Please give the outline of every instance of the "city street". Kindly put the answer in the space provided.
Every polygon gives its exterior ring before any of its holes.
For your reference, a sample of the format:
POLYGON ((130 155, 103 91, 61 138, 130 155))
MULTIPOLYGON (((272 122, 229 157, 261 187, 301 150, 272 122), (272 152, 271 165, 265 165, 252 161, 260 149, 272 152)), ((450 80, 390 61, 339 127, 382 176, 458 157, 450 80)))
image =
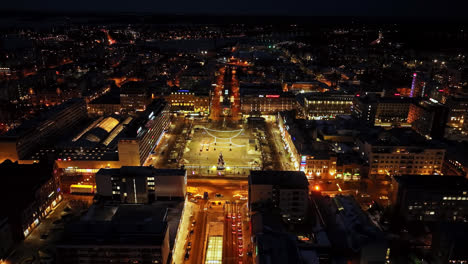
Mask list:
POLYGON ((148 158, 145 163, 145 166, 153 165, 156 168, 177 168, 177 162, 169 162, 170 158, 171 151, 175 149, 177 141, 177 139, 181 137, 182 132, 188 121, 183 117, 175 117, 172 119, 172 123, 169 130, 163 137, 159 143, 154 149, 153 152, 155 154, 150 154, 148 158))
POLYGON ((189 233, 186 242, 186 249, 190 241, 191 247, 189 256, 185 263, 204 263, 208 238, 208 224, 221 222, 224 222, 223 241, 223 263, 239 263, 239 259, 246 263, 253 263, 246 254, 247 250, 252 250, 243 246, 249 244, 249 240, 250 234, 248 228, 248 223, 246 202, 247 192, 246 188, 247 184, 247 180, 220 180, 188 179, 188 190, 191 191, 190 199, 193 210, 191 213, 193 216, 190 221, 190 225, 187 229, 189 233), (226 217, 228 212, 235 212, 237 217, 241 214, 243 220, 235 222, 235 233, 233 233, 232 220, 226 217), (208 192, 208 200, 202 199, 204 192, 208 192), (242 244, 242 256, 239 256, 239 244, 242 244), (239 242, 239 234, 242 238, 242 242, 239 242), (241 228, 241 232, 237 231, 241 228))
POLYGON ((267 120, 266 123, 266 130, 269 146, 271 146, 272 150, 275 168, 277 170, 294 170, 293 166, 291 166, 291 160, 288 158, 284 149, 284 144, 281 138, 280 132, 277 125, 275 121, 267 120))

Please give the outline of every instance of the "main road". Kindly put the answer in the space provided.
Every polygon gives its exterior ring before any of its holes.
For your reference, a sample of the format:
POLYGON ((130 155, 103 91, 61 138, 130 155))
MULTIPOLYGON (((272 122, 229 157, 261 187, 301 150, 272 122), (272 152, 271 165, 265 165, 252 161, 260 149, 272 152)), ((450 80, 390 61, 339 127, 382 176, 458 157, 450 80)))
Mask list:
POLYGON ((191 242, 192 249, 189 257, 184 263, 205 263, 208 234, 208 230, 207 226, 212 222, 224 222, 223 249, 223 263, 246 263, 252 263, 252 259, 246 255, 246 252, 252 250, 247 247, 250 236, 248 228, 247 205, 247 182, 246 178, 238 179, 218 179, 197 179, 189 178, 187 184, 191 199, 191 203, 197 204, 198 209, 194 214, 192 221, 193 225, 193 234, 188 237, 187 242, 191 242), (227 209, 232 207, 237 217, 240 213, 242 216, 241 224, 235 223, 235 233, 233 233, 232 226, 233 220, 226 219, 227 209), (239 256, 239 235, 242 235, 242 256, 239 256), (208 200, 202 199, 204 192, 208 192, 208 200), (233 203, 237 204, 233 208, 233 203), (243 231, 238 232, 239 228, 243 231))

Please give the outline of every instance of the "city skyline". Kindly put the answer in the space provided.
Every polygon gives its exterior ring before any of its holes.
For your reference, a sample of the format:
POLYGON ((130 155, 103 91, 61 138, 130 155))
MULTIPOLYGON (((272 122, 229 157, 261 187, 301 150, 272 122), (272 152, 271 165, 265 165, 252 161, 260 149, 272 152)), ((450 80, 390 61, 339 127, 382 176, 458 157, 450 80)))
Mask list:
POLYGON ((466 241, 468 230, 468 31, 462 18, 444 14, 450 7, 436 8, 431 2, 425 5, 396 3, 334 2, 249 3, 242 1, 191 3, 185 1, 145 4, 140 1, 125 3, 118 1, 101 13, 104 2, 79 2, 94 10, 83 12, 76 2, 53 7, 32 5, 29 1, 8 4, 41 11, 2 11, 0 30, 0 233, 0 264, 92 264, 96 263, 151 264, 270 264, 300 263, 467 264, 466 241), (192 14, 174 13, 176 5, 191 9, 192 14), (321 16, 310 16, 312 5, 321 16), (131 11, 145 7, 145 14, 131 11))

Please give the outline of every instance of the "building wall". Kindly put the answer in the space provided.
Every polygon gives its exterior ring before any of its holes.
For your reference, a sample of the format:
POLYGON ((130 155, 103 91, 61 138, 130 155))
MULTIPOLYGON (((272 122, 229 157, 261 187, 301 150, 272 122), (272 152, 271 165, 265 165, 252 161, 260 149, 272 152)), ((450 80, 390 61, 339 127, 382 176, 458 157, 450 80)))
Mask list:
POLYGON ((113 189, 112 182, 111 180, 112 176, 107 174, 101 174, 97 173, 95 178, 96 182, 96 189, 98 194, 103 196, 107 196, 109 197, 113 195, 113 189))
POLYGON ((134 172, 130 171, 129 175, 121 175, 119 170, 112 170, 116 172, 110 175, 105 171, 98 172, 96 175, 97 193, 106 197, 112 197, 113 199, 128 203, 149 203, 159 198, 169 199, 178 198, 184 198, 186 194, 186 185, 187 181, 186 176, 186 172, 182 175, 158 175, 157 169, 149 170, 148 167, 135 167, 134 172), (140 169, 144 169, 145 175, 140 175, 143 171, 140 169))
POLYGON ((304 169, 302 169, 302 161, 301 164, 301 170, 304 171, 308 178, 317 178, 330 179, 334 179, 336 175, 336 170, 337 158, 334 156, 328 156, 323 158, 311 156, 306 156, 306 163, 304 169))
POLYGON ((88 115, 93 116, 102 116, 111 115, 116 113, 120 113, 121 109, 121 105, 119 104, 88 104, 87 107, 88 115))
POLYGON ((4 218, 0 218, 0 259, 5 259, 10 251, 13 247, 14 243, 11 228, 8 222, 8 218, 6 217, 4 218))
POLYGON ((10 138, 4 138, 0 140, 1 154, 12 158, 22 159, 27 158, 27 156, 41 144, 46 144, 51 142, 49 141, 54 141, 57 137, 70 130, 87 117, 86 106, 84 100, 78 100, 72 102, 65 108, 53 115, 48 119, 43 121, 39 124, 26 130, 20 131, 21 136, 10 138), (11 140, 16 140, 15 144, 16 150, 13 152, 11 140))
POLYGON ((140 155, 140 151, 139 140, 135 139, 136 140, 127 139, 125 140, 119 140, 118 144, 119 160, 123 167, 124 166, 139 166, 140 164, 141 157, 140 155))
POLYGON ((249 204, 257 203, 258 202, 263 201, 272 200, 273 186, 271 185, 259 185, 255 184, 257 185, 249 185, 249 204))
POLYGON ((45 183, 36 190, 35 195, 35 200, 31 203, 26 206, 21 212, 20 218, 21 220, 20 226, 21 228, 21 237, 24 238, 28 236, 53 209, 62 199, 61 193, 58 190, 53 178, 51 176, 50 180, 45 183))
POLYGON ((351 108, 353 101, 353 96, 337 96, 335 97, 326 97, 308 98, 304 99, 304 107, 305 115, 310 119, 334 119, 338 115, 351 115, 351 108))
POLYGON ((138 139, 139 149, 139 165, 143 165, 149 155, 150 152, 155 148, 157 144, 159 139, 163 136, 164 130, 168 127, 169 123, 169 110, 170 106, 166 105, 164 109, 156 116, 154 120, 149 121, 146 125, 147 127, 150 126, 148 131, 144 135, 143 137, 138 139))
POLYGON ((308 208, 308 189, 279 189, 279 206, 283 218, 288 221, 300 221, 304 220, 307 214, 308 208))
POLYGON ((156 197, 185 197, 186 193, 186 189, 187 177, 186 175, 182 176, 177 176, 155 176, 154 178, 156 187, 155 193, 156 197))
POLYGON ((416 190, 403 187, 399 187, 397 197, 397 206, 399 216, 404 218, 407 221, 417 221, 436 222, 440 221, 451 222, 466 222, 468 219, 468 190, 464 191, 453 190, 424 190, 420 189, 416 190))
POLYGON ((441 172, 444 160, 445 150, 441 149, 411 149, 410 147, 387 147, 387 151, 382 151, 382 147, 372 147, 368 155, 369 159, 369 175, 391 175, 398 174, 421 175, 430 175, 441 172))
POLYGON ((193 93, 179 92, 172 92, 166 99, 171 106, 171 111, 180 111, 197 112, 201 112, 208 113, 209 109, 210 101, 209 96, 200 96, 193 93))
POLYGON ((296 109, 296 102, 295 98, 291 97, 256 97, 251 96, 247 97, 241 97, 241 110, 243 114, 275 114, 281 111, 287 111, 296 109))
POLYGON ((141 93, 130 93, 126 94, 122 93, 120 95, 121 108, 123 112, 131 114, 135 114, 137 112, 141 112, 145 110, 149 102, 149 99, 144 91, 141 93))
POLYGON ((380 125, 383 123, 388 123, 395 124, 406 123, 408 116, 409 108, 411 104, 402 102, 403 103, 393 102, 394 103, 388 102, 381 102, 377 104, 375 116, 375 125, 380 125))

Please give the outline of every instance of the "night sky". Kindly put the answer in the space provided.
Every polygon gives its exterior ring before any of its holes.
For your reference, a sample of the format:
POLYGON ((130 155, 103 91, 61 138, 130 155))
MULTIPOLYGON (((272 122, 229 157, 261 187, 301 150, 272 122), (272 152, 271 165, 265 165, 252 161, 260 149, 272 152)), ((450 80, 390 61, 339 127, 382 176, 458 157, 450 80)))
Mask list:
POLYGON ((314 16, 321 15, 328 16, 332 15, 345 16, 395 16, 462 17, 466 16, 467 1, 461 0, 445 0, 441 1, 429 0, 425 1, 419 0, 324 0, 234 0, 229 1, 223 0, 155 0, 151 1, 145 0, 79 0, 75 1, 65 0, 11 0, 3 1, 0 10, 26 10, 49 11, 78 12, 82 11, 89 12, 139 12, 162 13, 177 13, 194 14, 198 13, 215 14, 230 14, 239 15, 243 14, 288 15, 314 16))

